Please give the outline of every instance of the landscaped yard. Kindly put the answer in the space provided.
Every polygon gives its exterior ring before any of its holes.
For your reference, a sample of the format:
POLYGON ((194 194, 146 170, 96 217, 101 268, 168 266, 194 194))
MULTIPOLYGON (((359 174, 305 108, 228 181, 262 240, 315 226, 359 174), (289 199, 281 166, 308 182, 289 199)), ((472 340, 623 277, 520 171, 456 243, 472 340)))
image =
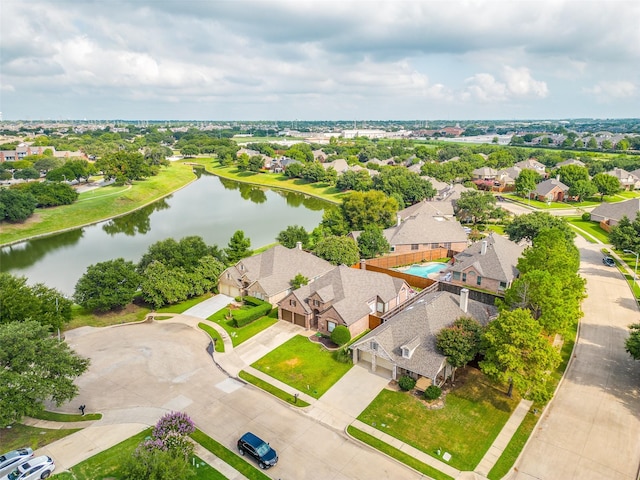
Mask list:
MULTIPOLYGON (((565 217, 570 224, 575 226, 580 229, 585 231, 603 243, 609 243, 608 233, 600 227, 599 223, 586 220, 582 220, 582 218, 578 216, 572 216, 570 217, 565 217)), ((584 237, 593 244, 594 242, 588 237, 584 237)))
POLYGON ((376 428, 439 459, 437 451, 448 452, 453 456, 448 463, 457 469, 471 471, 475 468, 491 445, 520 400, 516 395, 511 399, 506 396, 506 389, 487 380, 477 369, 467 368, 457 375, 455 389, 446 396, 444 408, 430 410, 423 401, 409 393, 383 390, 360 416, 359 420, 376 428))
POLYGON ((224 308, 208 318, 208 320, 215 322, 226 330, 230 337, 234 347, 239 345, 250 338, 274 324, 278 321, 277 316, 277 309, 275 309, 268 315, 262 317, 241 328, 235 328, 228 325, 226 316, 228 312, 228 308, 224 308))
POLYGON ((307 337, 298 335, 289 340, 254 363, 253 367, 275 378, 300 391, 306 393, 315 398, 319 398, 352 367, 352 363, 340 363, 334 359, 332 353, 319 344, 311 342, 307 337))
POLYGON ((24 447, 30 447, 35 450, 78 431, 80 429, 47 429, 28 426, 21 424, 15 424, 8 428, 4 428, 0 429, 0 452, 5 452, 24 447))
POLYGON ((198 327, 207 333, 214 342, 215 347, 215 351, 223 354, 225 350, 223 341, 219 333, 212 327, 202 322, 198 323, 198 327))

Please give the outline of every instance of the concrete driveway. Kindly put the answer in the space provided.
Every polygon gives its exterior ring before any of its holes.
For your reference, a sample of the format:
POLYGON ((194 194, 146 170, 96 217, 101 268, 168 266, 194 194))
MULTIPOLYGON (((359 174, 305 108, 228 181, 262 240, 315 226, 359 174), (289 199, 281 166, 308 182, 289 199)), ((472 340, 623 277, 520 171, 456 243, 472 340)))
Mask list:
POLYGON ((199 428, 232 450, 239 435, 249 430, 266 439, 279 451, 280 463, 266 473, 273 478, 294 479, 419 479, 421 475, 374 451, 351 440, 343 433, 326 426, 297 409, 289 406, 254 387, 226 377, 213 363, 206 350, 209 340, 204 332, 178 321, 167 320, 99 329, 86 327, 69 333, 67 340, 78 353, 91 358, 91 367, 78 381, 81 395, 59 410, 76 413, 79 404, 86 404, 88 412, 101 411, 105 417, 83 431, 68 437, 63 450, 54 444, 47 450, 62 470, 96 453, 96 444, 86 439, 94 437, 95 429, 109 425, 113 432, 121 431, 123 435, 155 423, 160 416, 171 410, 185 411, 192 417, 199 428))
POLYGON ((203 301, 183 312, 182 314, 205 319, 228 305, 234 301, 233 298, 223 294, 217 294, 208 299, 203 301))
POLYGON ((574 357, 554 399, 545 413, 516 466, 516 471, 510 478, 521 480, 543 479, 548 480, 637 480, 639 471, 640 459, 640 366, 624 351, 624 343, 628 335, 628 324, 640 322, 640 314, 628 286, 617 269, 602 265, 601 245, 589 244, 579 236, 576 240, 581 255, 581 273, 587 280, 588 297, 583 304, 584 313, 574 357))

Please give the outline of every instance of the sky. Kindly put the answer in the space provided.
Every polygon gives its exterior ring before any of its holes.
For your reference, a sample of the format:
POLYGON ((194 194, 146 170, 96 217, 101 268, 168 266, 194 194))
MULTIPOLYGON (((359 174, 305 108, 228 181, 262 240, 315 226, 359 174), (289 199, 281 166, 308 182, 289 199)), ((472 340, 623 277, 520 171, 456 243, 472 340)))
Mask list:
POLYGON ((250 120, 425 120, 623 118, 640 117, 640 0, 387 0, 258 1, 234 0, 4 0, 0 1, 0 110, 4 120, 250 120))

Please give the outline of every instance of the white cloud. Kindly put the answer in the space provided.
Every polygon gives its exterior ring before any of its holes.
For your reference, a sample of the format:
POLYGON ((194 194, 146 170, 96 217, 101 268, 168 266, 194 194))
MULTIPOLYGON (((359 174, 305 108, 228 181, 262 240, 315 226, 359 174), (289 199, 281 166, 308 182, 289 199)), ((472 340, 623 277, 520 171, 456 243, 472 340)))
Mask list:
POLYGON ((582 91, 587 94, 596 96, 600 101, 604 101, 612 99, 621 99, 635 96, 638 89, 631 81, 602 81, 591 87, 586 88, 582 91))
POLYGON ((482 102, 505 101, 515 98, 522 97, 536 97, 543 98, 547 96, 548 92, 547 84, 543 81, 535 80, 528 69, 523 67, 516 68, 505 66, 502 73, 502 81, 497 79, 492 75, 488 73, 478 73, 469 78, 465 82, 467 85, 463 93, 463 98, 470 100, 476 99, 482 102))

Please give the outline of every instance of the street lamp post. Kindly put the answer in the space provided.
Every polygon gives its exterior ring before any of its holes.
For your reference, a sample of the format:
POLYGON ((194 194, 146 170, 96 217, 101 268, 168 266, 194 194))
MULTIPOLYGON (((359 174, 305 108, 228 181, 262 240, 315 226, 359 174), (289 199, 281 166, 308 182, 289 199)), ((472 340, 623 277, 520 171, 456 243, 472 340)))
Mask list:
POLYGON ((628 249, 623 250, 625 251, 623 252, 628 253, 635 255, 636 259, 635 258, 634 278, 634 284, 638 285, 637 284, 637 273, 638 263, 639 253, 628 249))

